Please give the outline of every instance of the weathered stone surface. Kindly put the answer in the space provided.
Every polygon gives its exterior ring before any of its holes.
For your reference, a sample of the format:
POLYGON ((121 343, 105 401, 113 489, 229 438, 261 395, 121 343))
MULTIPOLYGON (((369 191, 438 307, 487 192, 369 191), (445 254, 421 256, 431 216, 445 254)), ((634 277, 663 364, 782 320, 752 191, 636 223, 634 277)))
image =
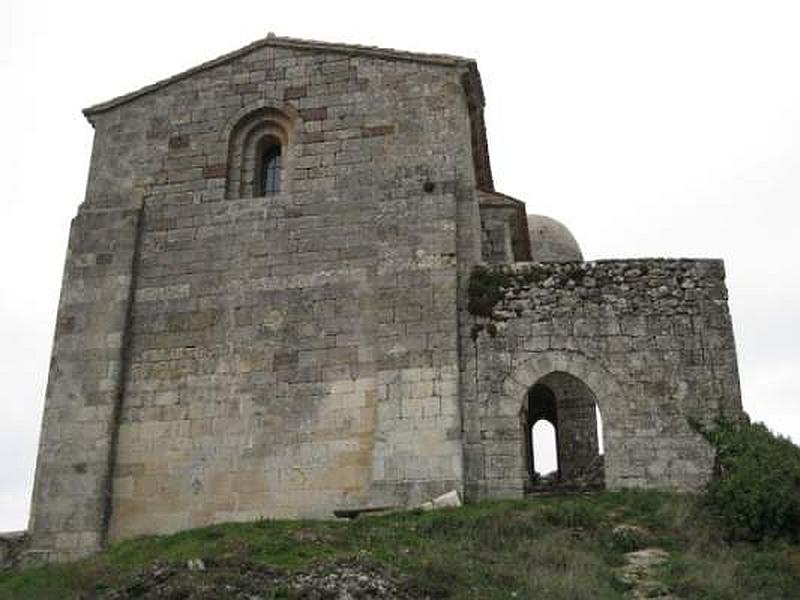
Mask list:
POLYGON ((652 260, 602 261, 586 263, 537 263, 493 267, 499 301, 493 306, 489 317, 476 317, 468 335, 463 334, 466 379, 474 382, 474 393, 461 395, 465 426, 466 483, 469 497, 517 495, 526 481, 525 428, 524 418, 529 390, 536 384, 546 384, 562 399, 559 453, 565 477, 589 462, 596 446, 593 413, 569 414, 581 397, 597 404, 603 419, 605 450, 605 474, 607 487, 663 487, 694 490, 706 482, 714 460, 710 446, 692 427, 692 421, 709 425, 719 418, 738 419, 741 414, 735 347, 727 305, 722 262, 714 260, 652 260))
POLYGON ((527 478, 521 408, 531 386, 543 380, 557 392, 565 475, 578 477, 595 463, 599 434, 588 431, 596 401, 605 419, 607 485, 695 487, 709 475, 710 451, 687 424, 687 416, 703 421, 739 412, 735 356, 719 261, 630 261, 530 265, 498 270, 508 282, 480 319, 468 313, 470 273, 481 259, 498 264, 530 259, 531 247, 523 203, 493 191, 482 113, 483 96, 474 60, 270 38, 150 87, 84 111, 96 130, 88 187, 70 236, 44 416, 31 517, 31 555, 57 560, 91 553, 110 541, 230 520, 330 515, 335 508, 414 505, 453 489, 469 498, 521 494, 527 478), (281 159, 267 171, 266 147, 281 159))
POLYGON ((458 376, 457 285, 477 257, 478 227, 471 123, 481 111, 465 99, 469 85, 477 85, 468 60, 275 39, 267 40, 152 89, 86 111, 96 131, 86 199, 73 225, 60 308, 31 520, 34 546, 59 558, 91 552, 110 540, 231 520, 330 515, 334 507, 416 504, 462 485, 458 376), (250 153, 257 135, 275 136, 282 145, 281 193, 254 194, 257 165, 250 153))
POLYGON ((123 393, 121 374, 124 362, 140 216, 140 210, 133 208, 115 208, 97 209, 84 205, 73 221, 65 267, 43 419, 29 528, 37 550, 52 551, 60 557, 77 557, 101 548, 107 518, 112 466, 109 460, 115 444, 120 399, 123 393))

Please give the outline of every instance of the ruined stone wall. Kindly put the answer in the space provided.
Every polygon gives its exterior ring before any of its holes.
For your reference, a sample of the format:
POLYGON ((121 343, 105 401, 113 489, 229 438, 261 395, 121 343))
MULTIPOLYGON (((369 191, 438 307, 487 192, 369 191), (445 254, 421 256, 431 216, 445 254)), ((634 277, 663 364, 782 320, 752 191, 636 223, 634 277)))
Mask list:
POLYGON ((328 515, 338 506, 418 502, 462 484, 462 463, 458 393, 458 319, 456 299, 459 277, 476 259, 479 232, 469 116, 460 67, 265 46, 113 107, 88 114, 97 129, 84 212, 108 214, 108 227, 76 221, 67 269, 82 239, 94 240, 85 250, 93 272, 65 278, 59 322, 72 323, 70 331, 57 332, 33 512, 33 548, 78 554, 94 551, 105 541, 222 521, 263 517, 328 515), (269 197, 235 199, 227 188, 231 132, 242 118, 267 106, 287 115, 292 127, 286 157, 285 192, 269 197), (97 405, 88 387, 96 383, 106 394, 97 405), (80 289, 92 297, 73 307, 71 300, 80 289), (94 333, 104 352, 94 363, 94 333), (134 223, 127 207, 142 207, 134 223))
POLYGON ((525 482, 524 441, 521 413, 530 387, 553 373, 569 374, 587 385, 596 398, 604 423, 606 485, 611 488, 644 487, 696 488, 707 480, 714 460, 710 446, 691 428, 690 419, 709 424, 719 417, 740 418, 741 410, 735 350, 721 260, 621 260, 584 263, 536 263, 480 270, 471 283, 471 309, 475 314, 471 328, 462 330, 465 343, 462 393, 465 428, 465 484, 470 498, 521 495, 525 482))

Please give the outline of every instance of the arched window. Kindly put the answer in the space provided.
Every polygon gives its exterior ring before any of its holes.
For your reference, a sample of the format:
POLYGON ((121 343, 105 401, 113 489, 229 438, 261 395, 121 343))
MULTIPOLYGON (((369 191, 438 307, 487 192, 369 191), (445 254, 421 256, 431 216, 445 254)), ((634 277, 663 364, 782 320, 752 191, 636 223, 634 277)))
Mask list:
POLYGON ((271 137, 267 137, 260 142, 259 151, 259 160, 258 175, 256 181, 257 189, 254 191, 256 196, 270 195, 281 192, 281 147, 280 142, 276 139, 271 137))
POLYGON ((228 174, 226 185, 226 196, 230 199, 260 197, 289 191, 290 178, 286 176, 291 166, 292 156, 292 137, 294 129, 294 121, 283 111, 270 107, 261 107, 247 113, 236 122, 229 135, 228 174))

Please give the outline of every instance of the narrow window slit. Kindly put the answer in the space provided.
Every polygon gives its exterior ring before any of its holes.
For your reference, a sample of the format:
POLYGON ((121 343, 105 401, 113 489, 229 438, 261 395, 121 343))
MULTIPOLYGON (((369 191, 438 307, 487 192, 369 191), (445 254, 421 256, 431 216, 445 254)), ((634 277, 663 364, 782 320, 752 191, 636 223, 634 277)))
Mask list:
POLYGON ((260 164, 258 184, 259 186, 259 195, 269 195, 279 193, 281 185, 281 146, 272 139, 266 139, 262 145, 260 151, 260 164))

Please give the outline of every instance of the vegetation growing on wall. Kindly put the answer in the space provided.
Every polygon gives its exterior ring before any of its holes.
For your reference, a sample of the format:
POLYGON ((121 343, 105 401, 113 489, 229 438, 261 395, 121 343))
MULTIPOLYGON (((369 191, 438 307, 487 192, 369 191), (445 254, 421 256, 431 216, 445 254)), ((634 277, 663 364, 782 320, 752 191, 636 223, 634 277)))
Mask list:
POLYGON ((474 268, 471 274, 468 289, 468 311, 475 316, 491 318, 494 307, 504 298, 504 291, 534 284, 544 280, 550 275, 549 271, 534 264, 521 269, 505 266, 486 267, 481 265, 474 268))
POLYGON ((469 301, 468 306, 469 312, 475 316, 492 318, 494 308, 504 299, 506 292, 520 288, 525 289, 540 284, 548 288, 562 288, 571 289, 580 284, 594 268, 593 263, 536 263, 517 265, 494 265, 490 267, 482 265, 474 267, 470 279, 468 290, 469 301))
POLYGON ((512 285, 512 279, 501 270, 488 268, 483 266, 476 266, 471 273, 468 290, 468 311, 475 316, 491 317, 493 308, 503 297, 503 288, 512 285))

